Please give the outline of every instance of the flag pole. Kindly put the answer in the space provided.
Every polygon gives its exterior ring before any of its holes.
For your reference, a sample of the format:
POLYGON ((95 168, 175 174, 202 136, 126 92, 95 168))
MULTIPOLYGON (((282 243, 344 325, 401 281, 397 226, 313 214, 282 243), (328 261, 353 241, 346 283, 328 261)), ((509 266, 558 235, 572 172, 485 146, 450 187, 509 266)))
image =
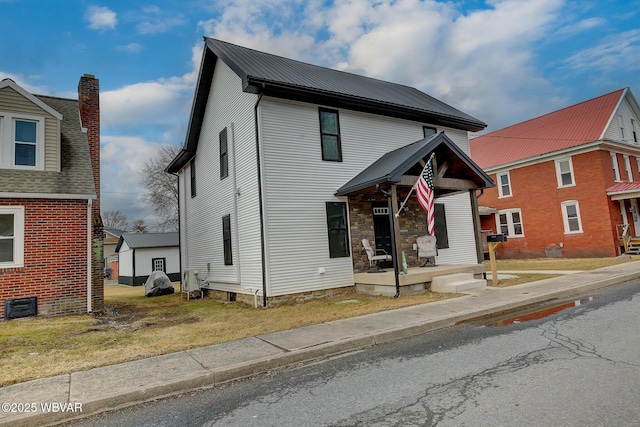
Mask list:
MULTIPOLYGON (((418 180, 416 180, 416 182, 411 188, 408 194, 402 203, 395 215, 397 219, 398 218, 400 213, 406 204, 413 191, 414 191, 416 186, 418 182, 418 180)), ((420 174, 421 176, 424 171, 424 170, 427 166, 432 160, 435 155, 435 152, 432 152, 431 155, 422 170, 420 174)))

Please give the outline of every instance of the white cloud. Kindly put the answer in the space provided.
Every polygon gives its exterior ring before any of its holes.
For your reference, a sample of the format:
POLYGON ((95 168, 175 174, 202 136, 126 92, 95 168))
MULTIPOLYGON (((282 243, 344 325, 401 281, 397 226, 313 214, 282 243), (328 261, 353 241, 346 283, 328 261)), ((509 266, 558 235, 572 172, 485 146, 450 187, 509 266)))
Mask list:
POLYGON ((139 183, 138 173, 145 161, 155 156, 159 147, 159 143, 132 136, 101 136, 101 207, 102 211, 119 210, 130 219, 134 219, 150 215, 152 216, 152 209, 144 203, 142 196, 144 189, 139 183))
POLYGON ((130 43, 126 45, 117 46, 116 49, 120 51, 123 51, 129 53, 137 53, 141 51, 142 50, 142 46, 140 44, 136 43, 130 43))
POLYGON ((89 23, 89 28, 96 30, 115 29, 117 22, 117 14, 108 8, 109 7, 90 6, 85 13, 85 18, 89 23))
POLYGON ((640 57, 640 30, 635 29, 607 37, 600 43, 595 46, 583 50, 567 59, 566 63, 570 68, 584 72, 591 70, 596 70, 600 72, 610 72, 623 67, 629 70, 636 70, 640 69, 640 64, 636 61, 630 60, 630 58, 636 58, 640 57))
POLYGON ((165 12, 157 6, 145 6, 140 13, 136 13, 134 19, 139 21, 137 27, 138 33, 143 35, 150 34, 165 33, 177 26, 183 25, 186 21, 182 14, 177 14, 174 12, 165 12))

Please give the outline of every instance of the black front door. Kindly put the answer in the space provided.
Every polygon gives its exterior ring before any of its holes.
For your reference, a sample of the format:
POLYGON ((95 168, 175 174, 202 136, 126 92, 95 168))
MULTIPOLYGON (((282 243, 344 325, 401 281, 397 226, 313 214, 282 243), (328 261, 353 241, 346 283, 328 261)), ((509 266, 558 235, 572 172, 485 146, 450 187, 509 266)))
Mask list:
POLYGON ((391 229, 389 221, 388 205, 385 202, 380 204, 373 204, 373 220, 374 226, 375 246, 376 250, 384 250, 387 254, 391 255, 392 253, 391 229))

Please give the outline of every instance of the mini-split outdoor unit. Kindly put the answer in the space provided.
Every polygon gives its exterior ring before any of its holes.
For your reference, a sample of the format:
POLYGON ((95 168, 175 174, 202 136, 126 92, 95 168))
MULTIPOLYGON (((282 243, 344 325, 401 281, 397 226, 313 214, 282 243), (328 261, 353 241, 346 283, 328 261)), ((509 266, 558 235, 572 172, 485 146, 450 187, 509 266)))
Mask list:
POLYGON ((181 287, 181 292, 191 292, 200 290, 200 282, 199 273, 200 275, 199 269, 188 269, 183 272, 181 287))

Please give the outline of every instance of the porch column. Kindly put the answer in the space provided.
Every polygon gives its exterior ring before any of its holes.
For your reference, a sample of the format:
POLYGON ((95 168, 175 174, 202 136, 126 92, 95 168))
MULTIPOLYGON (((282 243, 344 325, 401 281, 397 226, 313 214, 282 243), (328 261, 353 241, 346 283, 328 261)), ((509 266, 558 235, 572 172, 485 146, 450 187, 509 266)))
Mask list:
POLYGON ((478 264, 482 264, 484 262, 483 241, 482 243, 481 225, 479 211, 478 199, 476 189, 469 190, 469 193, 471 202, 473 223, 474 228, 475 240, 476 244, 477 260, 478 264))

